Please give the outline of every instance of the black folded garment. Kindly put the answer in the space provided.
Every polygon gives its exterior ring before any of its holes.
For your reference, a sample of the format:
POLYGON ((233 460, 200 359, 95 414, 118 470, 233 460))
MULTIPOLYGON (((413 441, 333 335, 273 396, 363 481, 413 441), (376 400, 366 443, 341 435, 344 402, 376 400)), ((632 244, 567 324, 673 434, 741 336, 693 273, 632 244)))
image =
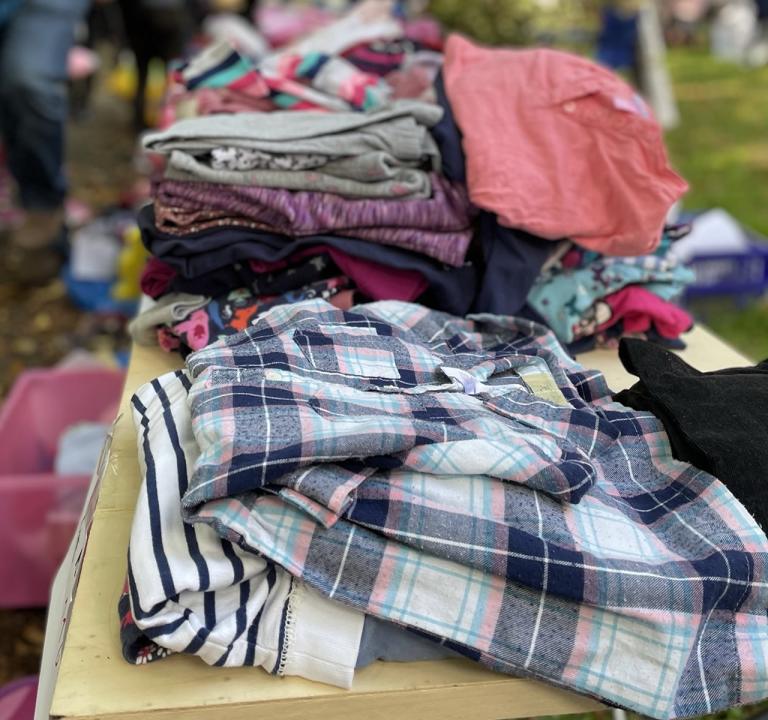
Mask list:
POLYGON ((753 367, 731 368, 706 373, 697 370, 669 351, 650 342, 634 339, 621 339, 618 354, 627 371, 639 377, 639 381, 629 389, 613 395, 615 400, 634 409, 652 412, 662 421, 669 437, 674 457, 688 462, 720 479, 742 503, 764 529, 768 530, 768 359, 753 367))

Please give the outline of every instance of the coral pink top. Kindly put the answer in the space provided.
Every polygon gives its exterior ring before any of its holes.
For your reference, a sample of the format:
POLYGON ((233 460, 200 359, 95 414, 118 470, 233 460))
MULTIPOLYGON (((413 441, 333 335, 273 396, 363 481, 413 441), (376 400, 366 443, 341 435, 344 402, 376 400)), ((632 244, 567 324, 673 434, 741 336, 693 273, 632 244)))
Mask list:
POLYGON ((687 190, 687 184, 669 166, 660 128, 644 101, 620 77, 588 60, 568 53, 544 49, 527 50, 493 49, 476 46, 461 36, 451 35, 446 42, 444 74, 446 91, 463 138, 470 198, 475 204, 497 214, 502 224, 553 240, 567 237, 584 247, 611 255, 639 255, 653 250, 658 244, 669 207, 687 190))

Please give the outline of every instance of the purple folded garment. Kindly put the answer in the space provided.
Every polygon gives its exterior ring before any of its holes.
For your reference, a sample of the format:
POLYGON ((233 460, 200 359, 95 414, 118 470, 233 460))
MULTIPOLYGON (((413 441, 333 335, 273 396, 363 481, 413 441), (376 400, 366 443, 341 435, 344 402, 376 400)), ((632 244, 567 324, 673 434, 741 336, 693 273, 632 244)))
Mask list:
POLYGON ((432 174, 433 197, 426 199, 348 199, 333 194, 244 186, 162 180, 155 187, 156 202, 166 210, 160 225, 173 224, 159 229, 178 233, 193 232, 195 221, 202 213, 218 217, 216 224, 225 226, 229 215, 233 225, 248 219, 258 224, 261 229, 294 237, 318 234, 336 234, 409 249, 454 266, 462 266, 471 238, 471 208, 464 187, 432 174))

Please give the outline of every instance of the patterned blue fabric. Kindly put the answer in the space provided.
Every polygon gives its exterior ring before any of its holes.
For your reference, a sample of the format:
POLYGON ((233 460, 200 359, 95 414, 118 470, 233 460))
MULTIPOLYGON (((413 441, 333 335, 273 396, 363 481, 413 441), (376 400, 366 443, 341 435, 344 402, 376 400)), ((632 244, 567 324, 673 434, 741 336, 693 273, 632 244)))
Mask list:
POLYGON ((675 260, 654 255, 633 257, 601 257, 580 268, 566 269, 556 266, 538 277, 528 296, 528 302, 545 320, 562 342, 570 344, 577 336, 582 319, 598 300, 629 285, 641 284, 648 290, 665 300, 673 300, 681 295, 685 287, 695 279, 693 271, 679 264, 675 260))

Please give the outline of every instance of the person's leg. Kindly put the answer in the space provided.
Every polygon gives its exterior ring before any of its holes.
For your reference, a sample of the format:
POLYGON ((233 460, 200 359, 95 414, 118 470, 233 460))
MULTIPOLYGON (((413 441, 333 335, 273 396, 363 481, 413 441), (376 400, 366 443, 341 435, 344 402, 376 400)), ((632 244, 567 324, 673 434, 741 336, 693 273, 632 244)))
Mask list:
MULTIPOLYGON (((4 82, 8 75, 3 66, 2 61, 2 52, 0 52, 0 142, 3 147, 3 156, 7 164, 7 148, 15 143, 15 132, 16 124, 14 121, 14 116, 8 103, 4 102, 4 95, 3 88, 4 82)), ((4 39, 6 34, 7 24, 7 17, 0 26, 0 51, 4 45, 4 39)))
POLYGON ((25 0, 3 30, 0 52, 0 119, 10 170, 18 184, 21 203, 31 218, 38 220, 19 238, 28 246, 41 245, 52 240, 42 236, 46 233, 55 234, 55 222, 61 222, 61 210, 66 192, 66 183, 63 170, 64 134, 67 117, 67 56, 72 44, 75 26, 86 9, 87 0, 25 0))

